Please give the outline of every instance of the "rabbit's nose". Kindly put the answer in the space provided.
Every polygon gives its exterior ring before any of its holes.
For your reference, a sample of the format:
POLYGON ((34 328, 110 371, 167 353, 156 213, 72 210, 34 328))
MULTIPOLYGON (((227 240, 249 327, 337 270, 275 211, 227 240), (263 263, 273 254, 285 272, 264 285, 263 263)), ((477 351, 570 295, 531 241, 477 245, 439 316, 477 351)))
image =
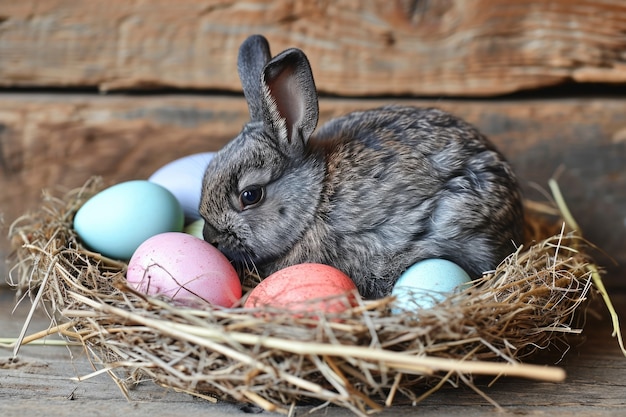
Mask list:
POLYGON ((205 241, 211 244, 217 248, 218 244, 217 240, 218 232, 214 227, 207 222, 205 221, 203 229, 203 236, 205 241))

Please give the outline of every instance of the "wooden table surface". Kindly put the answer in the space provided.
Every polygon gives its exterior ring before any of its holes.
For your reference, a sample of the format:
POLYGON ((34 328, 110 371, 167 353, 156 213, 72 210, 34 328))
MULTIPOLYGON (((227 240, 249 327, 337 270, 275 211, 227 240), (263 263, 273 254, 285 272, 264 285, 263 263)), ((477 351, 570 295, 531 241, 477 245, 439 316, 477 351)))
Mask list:
MULTIPOLYGON (((214 404, 146 382, 131 391, 132 401, 127 401, 113 381, 105 374, 80 382, 71 378, 86 375, 93 371, 84 353, 78 347, 54 346, 22 346, 16 359, 12 358, 12 349, 0 348, 0 413, 3 417, 29 415, 76 416, 87 413, 91 416, 170 416, 183 414, 187 417, 204 416, 230 416, 243 415, 252 411, 240 404, 221 402, 214 404)), ((603 416, 626 415, 626 359, 621 354, 616 340, 611 337, 611 328, 606 310, 598 303, 593 310, 602 315, 591 314, 585 327, 584 340, 576 339, 559 365, 567 371, 567 380, 562 383, 548 383, 508 378, 502 378, 490 387, 487 380, 477 385, 503 408, 505 415, 552 416, 568 415, 587 416, 603 416)), ((383 416, 455 416, 504 415, 469 388, 450 388, 439 391, 416 406, 395 406, 377 415, 383 416)), ((29 302, 24 302, 13 312, 15 301, 14 294, 8 287, 0 287, 0 338, 17 337, 28 312, 29 302)), ((47 328, 49 321, 42 312, 38 312, 30 325, 29 334, 47 328)), ((613 293, 612 298, 621 317, 626 321, 626 293, 613 293)), ((331 406, 313 414, 334 417, 353 415, 351 411, 331 406)), ((296 410, 297 415, 305 415, 310 409, 303 407, 296 410)))

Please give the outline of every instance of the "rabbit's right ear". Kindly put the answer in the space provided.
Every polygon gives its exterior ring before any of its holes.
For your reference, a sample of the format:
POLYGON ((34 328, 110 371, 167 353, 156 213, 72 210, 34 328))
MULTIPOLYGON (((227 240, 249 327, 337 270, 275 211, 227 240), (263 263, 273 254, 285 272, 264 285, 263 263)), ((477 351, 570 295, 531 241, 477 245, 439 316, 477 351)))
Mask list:
POLYGON ((238 72, 249 109, 250 117, 252 121, 263 121, 262 100, 261 75, 265 66, 271 58, 270 48, 267 39, 261 35, 252 35, 245 40, 240 47, 238 55, 238 72))
POLYGON ((285 51, 275 57, 268 63, 263 72, 261 83, 263 94, 263 109, 265 113, 265 122, 281 145, 294 149, 302 150, 315 129, 318 121, 319 113, 318 100, 316 88, 308 59, 301 50, 293 48, 285 51))

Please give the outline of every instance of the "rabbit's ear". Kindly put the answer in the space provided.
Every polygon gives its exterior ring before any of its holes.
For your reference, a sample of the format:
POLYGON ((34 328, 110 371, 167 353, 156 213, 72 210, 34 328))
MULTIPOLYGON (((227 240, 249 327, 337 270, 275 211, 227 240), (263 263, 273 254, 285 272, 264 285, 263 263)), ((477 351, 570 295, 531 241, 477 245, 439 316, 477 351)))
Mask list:
POLYGON ((250 115, 251 121, 259 121, 263 120, 262 102, 261 76, 264 67, 271 58, 270 49, 268 42, 262 35, 252 35, 245 40, 240 47, 238 55, 238 72, 242 85, 244 94, 246 98, 250 115))
POLYGON ((261 81, 264 101, 263 107, 266 123, 270 123, 270 129, 278 140, 285 140, 292 145, 304 145, 309 139, 316 127, 319 114, 317 93, 309 61, 300 49, 289 49, 278 55, 268 63, 263 72, 263 76, 261 81))

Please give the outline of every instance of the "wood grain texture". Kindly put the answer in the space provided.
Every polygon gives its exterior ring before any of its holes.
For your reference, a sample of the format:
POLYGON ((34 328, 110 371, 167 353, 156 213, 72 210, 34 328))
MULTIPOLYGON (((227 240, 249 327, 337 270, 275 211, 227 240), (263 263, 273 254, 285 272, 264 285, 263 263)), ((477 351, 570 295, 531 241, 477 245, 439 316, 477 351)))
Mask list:
MULTIPOLYGON (((91 175, 102 175, 108 183, 147 177, 158 168, 173 159, 198 152, 217 150, 238 133, 248 118, 244 97, 208 96, 131 96, 0 94, 0 210, 7 224, 39 203, 42 189, 80 187, 91 175)), ((588 238, 608 252, 598 260, 611 271, 609 285, 626 287, 621 275, 626 273, 626 121, 626 100, 599 99, 580 99, 472 101, 460 100, 395 100, 396 103, 441 107, 468 120, 489 136, 513 164, 530 198, 540 198, 532 184, 547 188, 547 180, 560 170, 559 181, 569 205, 588 238)), ((323 99, 320 104, 322 122, 352 110, 388 104, 388 100, 323 99)), ((8 248, 6 240, 0 238, 0 255, 6 255, 8 248)))
MULTIPOLYGON (((479 381, 478 387, 501 406, 504 412, 500 412, 477 394, 467 388, 445 387, 416 406, 400 405, 389 408, 375 415, 382 417, 408 417, 417 415, 427 417, 537 416, 569 416, 604 417, 625 415, 626 411, 625 385, 623 376, 626 371, 626 360, 621 354, 611 334, 610 323, 604 309, 599 307, 602 317, 590 319, 583 333, 584 337, 571 339, 572 348, 558 365, 566 370, 567 378, 564 383, 547 383, 502 377, 489 387, 489 379, 479 381)), ((20 351, 19 360, 10 364, 10 350, 0 349, 0 407, 3 417, 20 417, 26 415, 46 415, 74 417, 80 415, 140 417, 149 415, 155 417, 182 415, 189 417, 223 417, 248 415, 240 404, 221 402, 214 404, 160 387, 150 382, 144 382, 130 392, 131 402, 127 401, 113 381, 105 374, 79 382, 70 379, 90 374, 93 370, 81 349, 45 346, 26 346, 20 351)), ((13 313, 14 300, 9 290, 0 288, 0 337, 16 337, 27 314, 27 301, 13 313), (12 314, 12 320, 4 319, 12 314)), ((350 411, 335 406, 312 413, 313 417, 354 417, 350 411)), ((29 334, 48 328, 49 319, 40 311, 32 322, 29 334)), ((626 317, 626 293, 612 294, 621 318, 626 317)), ((563 354, 555 349, 550 355, 536 359, 539 363, 554 364, 563 354)), ((295 415, 308 415, 312 407, 297 407, 295 415)), ((279 416, 268 412, 260 415, 279 416)))
POLYGON ((618 0, 491 0, 461 1, 371 0, 363 1, 229 0, 202 2, 194 0, 95 0, 80 2, 69 0, 0 0, 0 86, 95 87, 105 90, 174 87, 178 88, 240 90, 235 68, 237 49, 243 39, 251 33, 263 33, 270 39, 274 53, 292 46, 301 47, 309 56, 320 91, 340 95, 427 95, 484 96, 573 82, 622 83, 626 81, 626 3, 618 0))

